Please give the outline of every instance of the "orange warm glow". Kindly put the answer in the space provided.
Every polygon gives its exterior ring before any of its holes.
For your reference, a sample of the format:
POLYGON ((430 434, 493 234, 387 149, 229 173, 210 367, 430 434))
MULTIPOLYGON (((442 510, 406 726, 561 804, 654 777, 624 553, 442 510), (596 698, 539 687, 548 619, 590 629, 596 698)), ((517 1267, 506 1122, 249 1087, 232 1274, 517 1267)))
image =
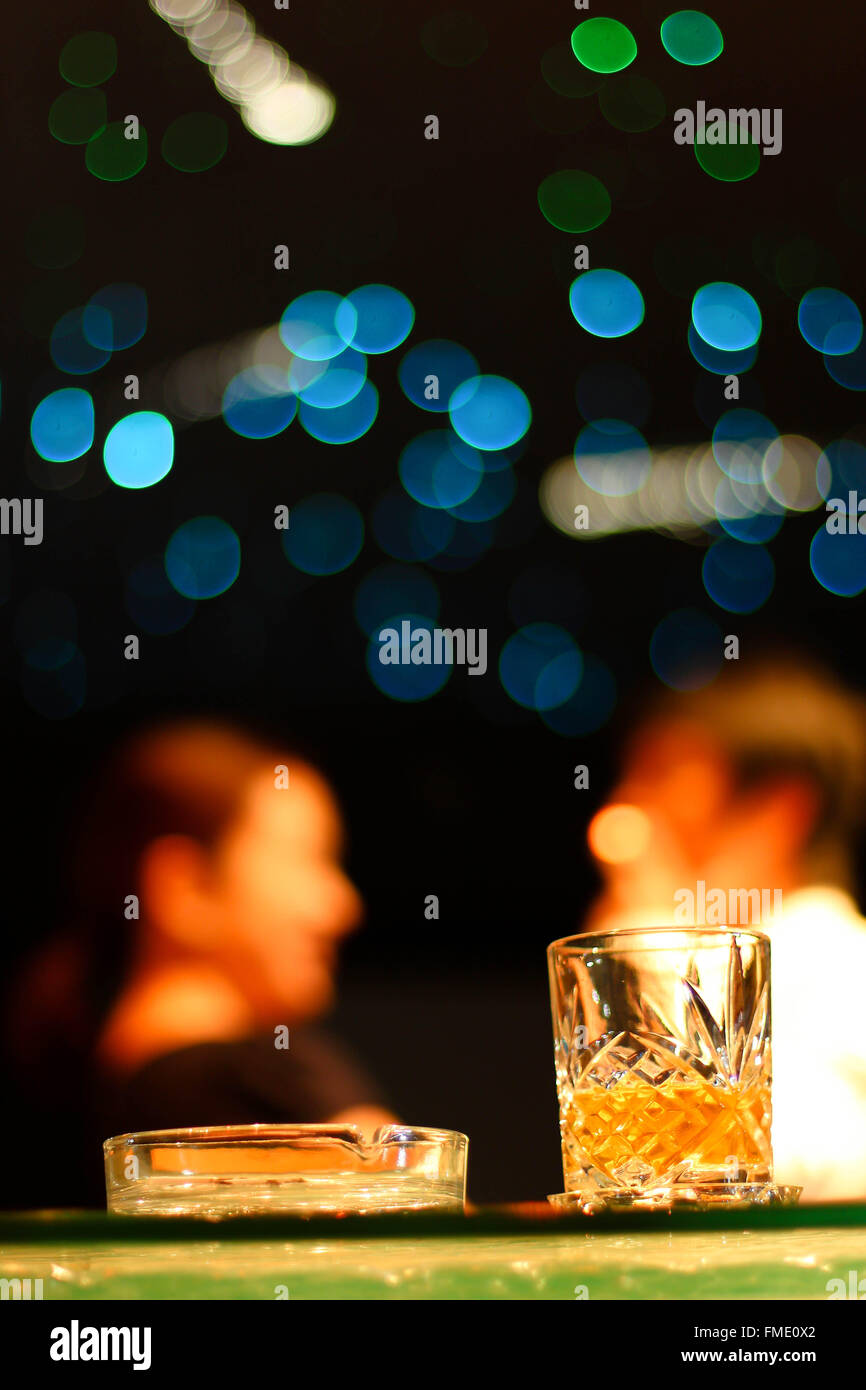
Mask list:
POLYGON ((644 853, 649 843, 651 827, 649 817, 636 806, 621 804, 603 808, 593 818, 588 829, 588 843, 593 854, 599 861, 615 864, 635 859, 644 853))

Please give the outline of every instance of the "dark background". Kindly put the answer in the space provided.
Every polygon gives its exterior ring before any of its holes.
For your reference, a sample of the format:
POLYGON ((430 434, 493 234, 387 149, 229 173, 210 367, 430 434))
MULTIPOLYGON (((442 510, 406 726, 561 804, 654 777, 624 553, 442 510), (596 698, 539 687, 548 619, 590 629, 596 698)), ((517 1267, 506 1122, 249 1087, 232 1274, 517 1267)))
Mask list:
POLYGON ((698 367, 685 345, 689 303, 659 283, 654 254, 667 237, 686 238, 698 262, 756 294, 765 320, 758 363, 743 384, 741 403, 764 409, 782 431, 806 433, 822 444, 861 425, 861 398, 834 384, 796 329, 796 303, 758 267, 755 241, 808 236, 836 268, 835 284, 857 298, 863 288, 863 232, 840 216, 839 181, 862 172, 863 19, 860 6, 809 3, 708 6, 725 33, 725 54, 705 70, 674 64, 657 38, 670 4, 611 5, 638 38, 637 70, 662 87, 669 114, 656 130, 630 136, 609 127, 591 96, 583 130, 555 133, 538 121, 569 121, 541 79, 540 58, 584 17, 564 0, 466 5, 488 30, 488 49, 467 68, 448 68, 425 53, 419 31, 444 5, 293 0, 289 13, 248 2, 259 28, 335 92, 338 115, 328 134, 305 149, 270 146, 251 137, 183 43, 144 3, 7 6, 2 19, 5 114, 2 303, 2 492, 33 497, 28 419, 41 397, 64 384, 86 385, 97 401, 97 441, 80 484, 46 494, 44 544, 0 538, 4 804, 4 958, 8 966, 47 931, 57 911, 57 848, 84 778, 111 741, 140 719, 179 710, 227 710, 308 746, 334 780, 349 818, 352 870, 368 904, 368 926, 345 950, 341 1004, 334 1023, 378 1072, 407 1121, 465 1129, 472 1137, 471 1193, 478 1201, 540 1196, 561 1186, 543 948, 576 927, 595 886, 583 832, 610 779, 617 736, 651 674, 647 648, 654 625, 672 609, 694 604, 740 634, 744 660, 770 631, 825 657, 851 680, 861 672, 863 602, 829 595, 811 576, 807 550, 819 516, 789 517, 771 548, 778 572, 774 595, 755 618, 722 618, 701 588, 702 544, 640 534, 581 545, 549 527, 536 503, 544 467, 571 449, 580 424, 574 384, 584 365, 608 361, 635 366, 652 386, 651 445, 707 437, 698 404, 722 385, 698 367), (516 502, 497 526, 495 546, 462 572, 436 573, 446 625, 489 628, 490 670, 482 680, 457 669, 442 694, 414 706, 387 700, 370 682, 351 601, 360 578, 386 559, 369 530, 360 558, 343 574, 313 581, 290 569, 272 526, 273 507, 324 489, 349 495, 366 514, 394 481, 401 447, 432 422, 405 399, 395 381, 400 350, 369 363, 382 402, 374 428, 358 443, 330 449, 294 427, 274 440, 245 442, 216 420, 178 429, 174 470, 154 489, 128 493, 106 480, 99 454, 106 421, 162 402, 123 406, 119 384, 200 346, 275 322, 291 297, 316 287, 344 291, 378 280, 408 293, 418 315, 410 342, 449 337, 528 392, 534 414, 516 502), (514 629, 512 585, 536 572, 543 599, 535 617, 562 622, 615 672, 621 699, 613 723, 588 739, 565 740, 507 700, 495 674, 499 648, 514 629), (143 637, 140 661, 123 661, 124 575, 138 558, 159 553, 180 522, 203 512, 224 516, 242 538, 240 579, 174 636, 143 637), (63 43, 85 29, 104 29, 118 39, 119 69, 106 85, 110 120, 135 111, 151 137, 147 168, 127 183, 102 184, 85 172, 82 151, 51 139, 47 108, 64 87, 57 65, 63 43), (44 338, 26 326, 27 305, 43 280, 61 313, 112 280, 135 280, 149 295, 147 335, 89 381, 54 371, 44 338), (25 699, 16 625, 29 597, 44 587, 70 595, 88 672, 85 708, 68 719, 45 719, 25 699), (742 184, 716 183, 672 137, 672 111, 702 98, 715 105, 783 107, 784 151, 742 184), (596 264, 620 266, 640 284, 647 306, 644 326, 619 342, 588 341, 568 313, 572 243, 585 240, 596 264), (546 174, 574 166, 609 179, 614 209, 606 224, 584 237, 558 232, 541 218, 535 192, 546 174), (168 122, 190 110, 213 111, 229 121, 228 155, 206 175, 182 175, 159 158, 159 139, 168 122), (85 213, 85 253, 69 271, 40 271, 26 258, 26 230, 35 214, 63 202, 85 213), (273 246, 290 245, 292 270, 274 271, 273 246), (574 764, 590 765, 590 791, 573 790, 574 764), (426 114, 440 116, 440 141, 423 140, 426 114), (424 920, 424 897, 439 895, 440 920, 424 920))

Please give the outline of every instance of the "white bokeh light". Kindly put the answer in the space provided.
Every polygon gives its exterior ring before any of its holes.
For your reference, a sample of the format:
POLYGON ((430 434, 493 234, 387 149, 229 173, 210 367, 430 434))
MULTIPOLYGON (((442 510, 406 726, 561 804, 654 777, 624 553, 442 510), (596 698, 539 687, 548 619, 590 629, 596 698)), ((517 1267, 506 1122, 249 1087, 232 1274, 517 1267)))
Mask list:
POLYGON ((291 77, 274 89, 254 98, 243 106, 241 113, 244 123, 253 134, 270 143, 286 145, 297 145, 309 143, 319 138, 332 122, 335 108, 333 100, 325 90, 309 81, 299 80, 298 69, 292 68, 291 77))
POLYGON ((247 131, 267 143, 287 146, 308 144, 320 138, 332 124, 336 107, 334 98, 324 86, 308 76, 304 69, 291 63, 284 49, 256 32, 254 20, 237 0, 149 0, 152 10, 186 40, 191 53, 208 66, 212 80, 222 96, 237 107, 247 131))

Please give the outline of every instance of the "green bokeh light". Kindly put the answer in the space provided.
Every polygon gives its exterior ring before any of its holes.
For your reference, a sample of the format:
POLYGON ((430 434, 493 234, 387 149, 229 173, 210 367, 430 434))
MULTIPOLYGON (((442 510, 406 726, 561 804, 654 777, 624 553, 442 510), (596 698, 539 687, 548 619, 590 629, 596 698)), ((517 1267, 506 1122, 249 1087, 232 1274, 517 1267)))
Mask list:
POLYGON ((228 142, 228 127, 224 119, 209 113, 189 113, 178 118, 169 125, 164 134, 161 147, 162 156, 169 165, 182 172, 202 172, 215 166, 224 157, 228 142))
POLYGON ((96 177, 107 182, 118 182, 133 178, 146 164, 148 143, 145 128, 140 126, 137 139, 126 139, 124 121, 111 122, 103 132, 87 143, 85 154, 87 168, 96 177))
POLYGON ((89 31, 77 35, 68 41, 61 52, 59 63, 60 73, 67 82, 77 87, 90 87, 100 85, 112 76, 117 66, 117 45, 113 37, 103 32, 89 31))
POLYGON ((611 201, 605 186, 593 175, 577 170, 564 170, 553 174, 544 179, 538 190, 538 201, 541 212, 549 223, 560 230, 571 232, 582 232, 594 229, 606 220, 611 210, 611 201))
POLYGON ((85 227, 83 214, 76 208, 65 205, 51 208, 38 214, 29 224, 25 236, 26 254, 31 263, 43 269, 63 269, 73 264, 83 253, 85 241, 85 227))
POLYGON ((488 47, 488 36, 484 25, 473 15, 467 11, 452 9, 427 21, 421 29, 421 43, 428 56, 447 67, 465 67, 478 59, 488 47))
POLYGON ((571 98, 585 97, 596 92, 602 84, 602 75, 591 72, 577 61, 571 42, 563 42, 547 50, 541 60, 541 68, 544 79, 550 88, 560 96, 571 98))
POLYGON ((659 125, 664 119, 666 112, 665 98, 659 88, 648 78, 635 74, 622 74, 611 78, 604 86, 599 95, 599 106, 606 120, 617 129, 631 133, 647 131, 659 125))
POLYGON ((696 137, 694 148, 697 161, 707 174, 721 182, 738 182, 750 177, 758 170, 761 160, 759 146, 747 137, 741 140, 741 131, 736 127, 732 132, 726 132, 725 142, 715 144, 703 143, 696 137), (728 141, 727 133, 731 133, 732 139, 728 141))
POLYGON ((669 55, 682 64, 692 66, 704 65, 715 60, 723 52, 724 42, 722 32, 714 20, 704 13, 694 10, 682 10, 668 16, 663 22, 660 29, 661 42, 669 55))
POLYGON ((572 47, 577 58, 587 68, 598 73, 609 73, 621 71, 633 61, 637 53, 637 44, 630 30, 618 20, 599 17, 585 20, 576 27, 571 36, 572 47))
POLYGON ((64 92, 53 102, 49 112, 49 128, 54 138, 63 143, 72 145, 83 144, 101 132, 106 127, 106 101, 104 93, 98 88, 74 88, 64 92))

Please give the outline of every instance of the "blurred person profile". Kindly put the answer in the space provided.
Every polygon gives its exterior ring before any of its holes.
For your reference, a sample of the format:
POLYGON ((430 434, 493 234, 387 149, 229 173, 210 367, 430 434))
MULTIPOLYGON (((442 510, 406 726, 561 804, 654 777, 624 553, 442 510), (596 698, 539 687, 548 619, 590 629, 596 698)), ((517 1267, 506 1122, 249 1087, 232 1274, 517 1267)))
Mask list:
POLYGON ((20 1205, 103 1204, 101 1141, 134 1130, 249 1123, 356 1123, 368 1131, 395 1119, 377 1087, 336 1040, 312 1024, 333 1004, 338 948, 362 918, 362 900, 341 865, 343 832, 340 814, 327 781, 312 765, 227 723, 195 719, 171 721, 137 733, 120 745, 89 789, 71 840, 62 929, 25 965, 8 1018, 8 1044, 19 1092, 34 1125, 50 1121, 53 1135, 47 1172, 34 1167, 20 1205))
POLYGON ((588 827, 588 841, 603 883, 581 928, 586 932, 653 925, 756 927, 771 941, 773 1149, 778 1182, 803 1185, 803 1200, 866 1199, 866 1023, 861 1006, 866 982, 866 923, 857 909, 855 862, 866 792, 866 701, 807 658, 768 651, 761 659, 728 665, 710 685, 687 693, 667 690, 643 704, 626 740, 619 781, 588 827))

